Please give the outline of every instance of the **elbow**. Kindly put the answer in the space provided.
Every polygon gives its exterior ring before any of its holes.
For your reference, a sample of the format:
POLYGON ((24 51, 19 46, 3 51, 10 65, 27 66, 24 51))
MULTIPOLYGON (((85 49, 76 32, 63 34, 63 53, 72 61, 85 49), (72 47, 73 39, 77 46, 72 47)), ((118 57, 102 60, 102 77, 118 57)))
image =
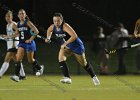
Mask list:
POLYGON ((39 31, 37 29, 35 33, 38 34, 39 34, 39 31))
POLYGON ((72 37, 74 38, 75 41, 78 37, 77 35, 76 35, 72 37))

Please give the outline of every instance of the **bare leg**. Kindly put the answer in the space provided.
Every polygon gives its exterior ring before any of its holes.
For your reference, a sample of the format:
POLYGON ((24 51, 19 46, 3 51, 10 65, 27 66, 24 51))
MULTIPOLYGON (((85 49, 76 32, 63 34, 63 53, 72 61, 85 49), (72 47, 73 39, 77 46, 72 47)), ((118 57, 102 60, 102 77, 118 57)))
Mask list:
POLYGON ((0 77, 2 77, 7 70, 9 66, 9 61, 10 63, 12 56, 15 54, 12 52, 7 52, 6 56, 5 57, 4 63, 3 63, 1 68, 0 71, 0 77))

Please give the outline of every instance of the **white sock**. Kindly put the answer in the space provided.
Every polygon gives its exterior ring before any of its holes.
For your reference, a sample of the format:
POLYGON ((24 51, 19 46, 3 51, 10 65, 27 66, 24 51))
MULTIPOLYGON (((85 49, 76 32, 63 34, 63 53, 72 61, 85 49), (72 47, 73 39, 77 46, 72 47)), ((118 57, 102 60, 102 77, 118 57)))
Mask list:
POLYGON ((23 68, 23 64, 21 63, 20 75, 21 76, 25 76, 25 73, 23 68))
POLYGON ((9 63, 8 62, 4 62, 0 70, 0 76, 4 76, 3 75, 7 70, 9 66, 9 63))

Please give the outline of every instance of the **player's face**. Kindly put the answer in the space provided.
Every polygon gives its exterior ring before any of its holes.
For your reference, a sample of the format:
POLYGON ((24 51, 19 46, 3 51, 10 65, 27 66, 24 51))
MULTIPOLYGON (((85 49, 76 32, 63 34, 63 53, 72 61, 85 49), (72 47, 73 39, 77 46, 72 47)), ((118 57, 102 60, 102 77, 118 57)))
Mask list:
POLYGON ((25 11, 21 10, 20 12, 19 10, 18 16, 20 20, 25 20, 26 16, 26 15, 25 11))
POLYGON ((8 22, 12 21, 12 17, 13 19, 12 15, 7 13, 5 16, 5 20, 8 22))
POLYGON ((59 17, 53 17, 53 22, 56 27, 59 27, 62 23, 62 19, 59 17))

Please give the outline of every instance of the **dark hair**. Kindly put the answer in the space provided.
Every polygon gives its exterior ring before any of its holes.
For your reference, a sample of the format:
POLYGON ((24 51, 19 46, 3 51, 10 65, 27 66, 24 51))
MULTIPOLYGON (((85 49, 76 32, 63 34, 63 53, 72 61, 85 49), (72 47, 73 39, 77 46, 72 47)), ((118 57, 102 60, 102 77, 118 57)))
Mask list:
POLYGON ((61 13, 54 13, 53 17, 60 17, 61 19, 62 21, 63 19, 63 17, 61 13))
POLYGON ((117 22, 117 26, 121 28, 125 28, 124 27, 123 23, 119 22, 118 24, 117 22))
POLYGON ((97 30, 103 30, 103 27, 99 26, 98 25, 97 30))
POLYGON ((20 9, 19 12, 22 11, 24 11, 25 12, 26 16, 25 19, 30 20, 27 14, 26 13, 27 12, 23 9, 20 9))

